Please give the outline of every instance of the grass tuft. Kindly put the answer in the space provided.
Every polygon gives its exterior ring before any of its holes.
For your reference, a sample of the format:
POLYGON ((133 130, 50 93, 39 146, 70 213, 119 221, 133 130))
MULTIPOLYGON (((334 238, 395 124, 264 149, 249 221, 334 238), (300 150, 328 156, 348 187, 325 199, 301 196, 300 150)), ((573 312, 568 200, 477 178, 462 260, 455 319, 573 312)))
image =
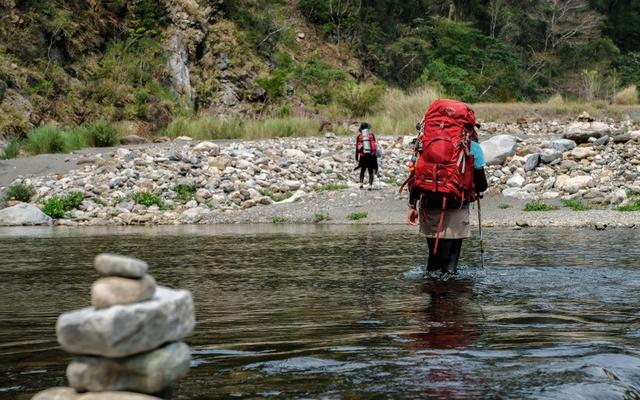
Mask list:
POLYGON ((14 200, 27 203, 35 196, 36 192, 32 186, 21 183, 10 186, 7 189, 3 198, 3 201, 14 200))
POLYGON ((85 198, 83 192, 72 192, 65 196, 53 196, 45 201, 42 211, 47 215, 53 218, 64 218, 68 212, 79 207, 85 198))
POLYGON ((186 184, 178 184, 174 189, 177 195, 177 198, 181 201, 186 202, 190 201, 194 197, 196 190, 195 186, 186 184))
POLYGON ((145 192, 137 192, 133 194, 133 199, 135 203, 148 207, 155 205, 162 208, 163 204, 159 196, 153 193, 145 192))
POLYGON ((62 153, 66 151, 65 141, 63 135, 63 131, 59 128, 49 125, 39 127, 29 132, 25 141, 24 147, 27 152, 32 154, 55 153, 62 153))
POLYGON ((272 219, 271 218, 273 224, 282 224, 288 222, 288 220, 286 217, 278 216, 273 216, 272 219))
POLYGON ((573 199, 567 200, 569 199, 562 199, 561 202, 563 206, 570 208, 575 211, 584 211, 589 210, 592 208, 590 205, 586 204, 579 200, 573 199))
POLYGON ((242 121, 238 120, 224 121, 208 116, 202 116, 195 118, 176 118, 167 128, 163 134, 170 137, 176 137, 185 135, 197 140, 240 139, 256 139, 280 137, 300 137, 317 135, 320 129, 318 121, 305 118, 273 118, 262 120, 254 120, 242 121))
POLYGON ((21 146, 20 141, 17 139, 12 139, 5 147, 2 154, 0 155, 0 159, 2 159, 6 160, 16 158, 19 154, 21 146))
POLYGON ((612 101, 613 104, 622 105, 633 105, 638 104, 639 99, 638 92, 636 85, 631 85, 616 93, 613 98, 612 101))
POLYGON ((501 209, 507 209, 511 207, 511 205, 504 203, 502 203, 498 205, 498 208, 501 209))
POLYGON ((316 213, 314 216, 313 221, 314 223, 318 223, 331 220, 331 218, 329 214, 327 213, 316 213))
POLYGON ((640 211, 640 197, 635 197, 631 199, 630 199, 629 203, 623 206, 620 206, 616 208, 617 211, 628 212, 635 212, 640 211))
POLYGON ((523 209, 523 211, 549 211, 556 210, 559 208, 556 206, 552 205, 539 201, 533 201, 526 203, 523 209))
POLYGON ((316 189, 316 191, 320 192, 327 191, 332 191, 343 190, 348 188, 348 185, 343 184, 339 183, 329 183, 323 185, 316 189))
POLYGON ((347 219, 351 220, 352 221, 356 221, 367 218, 368 217, 368 213, 366 212, 354 212, 347 215, 347 219))

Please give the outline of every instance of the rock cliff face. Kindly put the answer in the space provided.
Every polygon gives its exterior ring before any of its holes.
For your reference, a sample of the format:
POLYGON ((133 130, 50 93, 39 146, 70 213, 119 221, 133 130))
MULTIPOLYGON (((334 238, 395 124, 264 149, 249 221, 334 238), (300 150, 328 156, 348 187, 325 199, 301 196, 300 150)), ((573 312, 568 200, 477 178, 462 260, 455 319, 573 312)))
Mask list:
POLYGON ((194 109, 225 117, 250 113, 263 105, 265 91, 255 82, 259 75, 268 71, 264 58, 243 41, 243 35, 238 26, 224 15, 223 0, 174 0, 101 3, 92 1, 85 7, 84 3, 49 0, 34 4, 3 0, 0 4, 0 130, 0 137, 23 136, 32 128, 47 123, 71 126, 104 118, 113 122, 134 120, 143 122, 142 126, 133 124, 139 132, 160 129, 185 109, 194 109), (166 88, 174 93, 168 96, 166 88))

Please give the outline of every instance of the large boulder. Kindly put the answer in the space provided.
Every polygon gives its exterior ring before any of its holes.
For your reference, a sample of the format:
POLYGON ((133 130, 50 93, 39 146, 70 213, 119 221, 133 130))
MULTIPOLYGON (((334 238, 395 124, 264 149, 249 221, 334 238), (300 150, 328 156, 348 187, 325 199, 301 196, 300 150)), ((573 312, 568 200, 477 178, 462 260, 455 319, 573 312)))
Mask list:
POLYGON ((192 296, 190 292, 185 290, 175 290, 160 286, 151 300, 140 303, 114 306, 100 310, 90 307, 62 314, 58 319, 56 327, 58 341, 64 350, 71 353, 97 355, 108 357, 124 357, 148 351, 168 342, 179 341, 188 335, 194 328, 195 320, 192 296))
POLYGON ((481 143, 481 146, 484 154, 485 160, 488 165, 501 165, 509 157, 514 155, 516 151, 517 139, 511 135, 497 135, 481 143))
POLYGON ((78 394, 74 389, 67 387, 55 387, 39 392, 31 400, 162 400, 157 397, 142 394, 138 393, 113 391, 78 394))
POLYGON ((52 219, 35 206, 27 203, 19 203, 17 205, 0 210, 0 226, 16 226, 49 225, 52 223, 52 219))
POLYGON ((581 190, 593 186, 595 181, 593 177, 589 175, 581 175, 573 177, 566 175, 560 175, 556 180, 554 187, 562 191, 566 192, 570 194, 576 193, 581 190))
POLYGON ((147 393, 157 393, 163 391, 174 381, 186 375, 189 369, 191 356, 189 347, 184 342, 175 342, 152 351, 131 357, 113 359, 101 357, 89 356, 75 357, 67 368, 67 378, 71 387, 80 392, 89 391, 98 392, 108 390, 126 390, 147 393))
POLYGON ((575 141, 578 144, 587 143, 590 137, 599 138, 605 135, 609 135, 611 130, 610 126, 608 124, 600 122, 576 122, 571 124, 565 129, 564 138, 575 141))

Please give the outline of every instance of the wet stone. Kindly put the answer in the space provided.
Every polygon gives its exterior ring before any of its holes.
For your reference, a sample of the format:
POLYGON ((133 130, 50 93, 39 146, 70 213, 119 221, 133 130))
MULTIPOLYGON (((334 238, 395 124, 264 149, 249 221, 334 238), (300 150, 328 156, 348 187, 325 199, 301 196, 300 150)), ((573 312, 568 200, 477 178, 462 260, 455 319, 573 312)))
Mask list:
POLYGON ((139 259, 111 254, 104 253, 96 256, 94 263, 96 269, 102 276, 117 276, 133 278, 142 278, 147 273, 148 267, 147 263, 139 259))
POLYGON ((169 387, 172 382, 186 375, 189 369, 191 356, 189 347, 184 342, 176 342, 146 353, 127 358, 111 359, 102 357, 84 356, 74 358, 67 368, 67 378, 71 386, 79 392, 89 391, 122 390, 127 390, 145 393, 158 393, 169 387))
POLYGON ((58 318, 56 329, 58 341, 65 351, 75 354, 101 355, 107 357, 123 357, 148 351, 168 342, 179 341, 192 332, 195 324, 194 308, 191 293, 185 290, 175 290, 159 286, 153 298, 144 302, 125 305, 118 305, 103 309, 89 307, 65 313, 58 318))
POLYGON ((53 387, 40 392, 33 396, 31 400, 76 400, 78 395, 74 389, 67 387, 53 387))
POLYGON ((156 289, 156 281, 148 274, 139 279, 126 278, 114 276, 101 278, 93 283, 91 293, 91 302, 93 306, 99 309, 121 304, 129 304, 148 300, 152 298, 156 289))

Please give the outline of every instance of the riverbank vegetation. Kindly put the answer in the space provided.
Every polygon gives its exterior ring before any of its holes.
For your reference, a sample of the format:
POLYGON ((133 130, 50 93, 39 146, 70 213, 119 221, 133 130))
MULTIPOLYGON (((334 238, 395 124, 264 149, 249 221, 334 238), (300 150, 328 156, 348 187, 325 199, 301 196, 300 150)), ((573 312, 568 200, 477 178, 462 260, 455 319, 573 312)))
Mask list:
POLYGON ((120 137, 132 134, 146 137, 186 135, 198 139, 248 139, 315 135, 329 129, 338 134, 348 134, 349 122, 368 120, 379 134, 410 134, 430 102, 437 97, 456 97, 472 104, 481 121, 511 121, 530 118, 565 118, 586 111, 597 118, 640 115, 637 87, 640 83, 640 5, 633 1, 541 0, 490 0, 473 3, 455 0, 389 0, 368 3, 346 0, 337 5, 328 0, 232 0, 219 3, 145 0, 101 2, 87 8, 82 2, 48 1, 5 2, 0 8, 0 126, 0 158, 12 158, 21 153, 70 152, 85 146, 114 145, 120 137))

